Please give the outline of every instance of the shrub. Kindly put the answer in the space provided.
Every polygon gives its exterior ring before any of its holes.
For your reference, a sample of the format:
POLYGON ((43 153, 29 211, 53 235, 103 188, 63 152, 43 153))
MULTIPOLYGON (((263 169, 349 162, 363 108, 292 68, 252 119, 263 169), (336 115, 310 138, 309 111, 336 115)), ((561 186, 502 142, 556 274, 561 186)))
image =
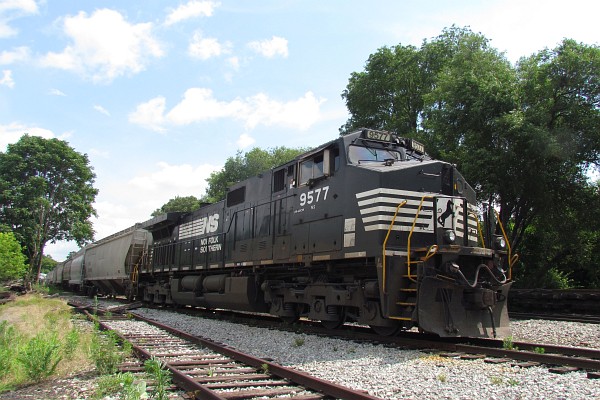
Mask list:
POLYGON ((124 359, 124 354, 118 346, 118 340, 116 334, 110 330, 104 333, 97 332, 97 334, 93 336, 90 348, 92 358, 99 373, 103 375, 114 374, 118 371, 118 366, 124 359))
POLYGON ((41 332, 27 342, 24 346, 20 348, 16 359, 24 368, 26 376, 32 381, 37 382, 53 374, 58 364, 61 360, 60 351, 61 346, 56 333, 41 332))
POLYGON ((63 348, 63 352, 66 358, 70 359, 77 348, 80 342, 80 335, 78 330, 74 326, 68 333, 65 338, 65 342, 63 348))
POLYGON ((518 350, 518 347, 514 346, 514 341, 512 336, 508 336, 503 339, 503 348, 507 350, 518 350))
POLYGON ((95 392, 95 397, 103 399, 115 395, 121 395, 120 398, 127 400, 137 400, 142 398, 142 396, 146 391, 146 385, 144 381, 136 381, 135 376, 130 372, 125 373, 120 373, 113 375, 103 375, 98 381, 97 388, 95 392))
POLYGON ((18 335, 13 326, 9 325, 7 321, 2 321, 0 324, 0 379, 7 375, 11 372, 15 355, 15 348, 17 347, 18 335))
POLYGON ((144 365, 146 371, 151 377, 154 381, 154 388, 152 392, 152 398, 160 400, 167 400, 168 396, 167 391, 171 383, 171 371, 165 368, 161 361, 153 357, 146 361, 144 365))

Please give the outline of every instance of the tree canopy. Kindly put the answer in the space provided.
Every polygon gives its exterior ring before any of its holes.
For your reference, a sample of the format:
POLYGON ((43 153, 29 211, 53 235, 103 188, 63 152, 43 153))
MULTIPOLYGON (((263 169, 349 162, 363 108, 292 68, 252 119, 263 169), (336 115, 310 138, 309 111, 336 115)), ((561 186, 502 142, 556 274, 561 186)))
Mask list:
POLYGON ((240 151, 233 157, 229 157, 220 171, 211 173, 210 177, 207 179, 208 187, 202 201, 212 203, 219 201, 225 198, 228 187, 235 183, 259 174, 260 173, 281 165, 293 159, 300 154, 309 150, 305 148, 288 148, 283 146, 265 150, 256 147, 244 154, 240 151))
POLYGON ((0 223, 9 227, 26 251, 30 269, 29 279, 37 281, 41 265, 45 244, 62 240, 74 240, 80 245, 94 238, 90 217, 96 215, 92 205, 98 190, 93 187, 95 176, 90 166, 87 155, 78 153, 65 142, 57 139, 46 139, 34 136, 24 135, 17 143, 8 145, 6 153, 0 153, 0 223))
POLYGON ((154 211, 151 215, 156 216, 164 214, 170 212, 191 212, 199 208, 202 203, 199 199, 194 196, 187 196, 183 197, 177 196, 175 198, 171 199, 166 203, 162 206, 154 211))
POLYGON ((27 267, 25 263, 25 257, 22 251, 21 246, 14 236, 11 232, 0 232, 0 282, 12 279, 22 278, 27 271, 27 267))
MULTIPOLYGON (((526 251, 533 249, 533 236, 545 234, 547 250, 556 249, 560 239, 551 242, 549 232, 567 226, 567 215, 580 218, 583 204, 600 200, 597 187, 590 182, 586 174, 590 167, 598 167, 600 146, 600 47, 565 39, 554 49, 545 49, 512 65, 503 54, 493 48, 485 37, 466 28, 451 27, 430 41, 424 41, 420 48, 399 45, 391 48, 383 47, 369 57, 364 72, 353 73, 342 95, 352 116, 340 130, 344 133, 361 126, 395 131, 403 135, 416 137, 423 141, 433 156, 456 164, 468 180, 478 191, 479 197, 499 209, 502 222, 508 230, 513 248, 526 251)), ((594 235, 582 233, 582 228, 599 223, 581 219, 578 232, 590 240, 594 235)), ((539 264, 532 253, 524 262, 539 264)), ((595 275, 600 283, 600 271, 595 275)))

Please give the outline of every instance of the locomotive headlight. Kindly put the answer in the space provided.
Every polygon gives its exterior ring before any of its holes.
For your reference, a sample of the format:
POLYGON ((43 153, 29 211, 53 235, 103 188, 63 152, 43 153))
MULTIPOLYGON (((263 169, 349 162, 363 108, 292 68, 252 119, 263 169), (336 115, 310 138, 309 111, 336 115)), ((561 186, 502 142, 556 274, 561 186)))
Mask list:
POLYGON ((451 229, 446 229, 443 234, 443 238, 446 244, 454 244, 456 240, 456 233, 451 229))
POLYGON ((494 240, 494 246, 496 250, 504 250, 506 247, 506 242, 503 236, 496 236, 494 240))

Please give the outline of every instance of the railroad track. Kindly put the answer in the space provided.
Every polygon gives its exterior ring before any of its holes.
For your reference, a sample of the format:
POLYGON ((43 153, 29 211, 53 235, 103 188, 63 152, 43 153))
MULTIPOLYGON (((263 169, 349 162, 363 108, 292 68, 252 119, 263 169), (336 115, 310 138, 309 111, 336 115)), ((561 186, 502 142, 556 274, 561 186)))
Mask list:
MULTIPOLYGON (((503 340, 471 338, 440 338, 434 335, 425 334, 411 331, 402 332, 396 336, 389 337, 377 335, 368 327, 354 326, 343 326, 347 329, 332 330, 324 328, 318 323, 306 321, 291 326, 269 317, 256 316, 245 314, 225 312, 225 320, 234 318, 237 323, 245 323, 253 326, 307 333, 327 337, 337 337, 342 339, 377 343, 401 347, 440 351, 446 354, 456 354, 458 358, 489 357, 491 362, 495 362, 500 359, 516 362, 523 366, 538 365, 548 365, 554 372, 556 366, 569 368, 564 371, 569 371, 573 368, 587 370, 591 378, 595 378, 600 370, 600 349, 594 349, 582 347, 562 346, 543 343, 512 341, 509 345, 503 340)), ((199 311, 200 316, 221 319, 213 313, 207 313, 199 311)), ((197 315, 196 310, 192 309, 186 309, 185 314, 197 315)))
MULTIPOLYGON (((191 398, 204 399, 226 399, 235 400, 259 398, 263 399, 292 398, 299 400, 311 400, 336 398, 354 400, 374 400, 379 399, 362 391, 344 387, 274 363, 269 360, 261 359, 245 354, 225 345, 203 338, 196 337, 167 326, 139 317, 134 320, 120 316, 97 316, 101 328, 116 332, 122 339, 131 343, 135 353, 142 359, 155 358, 160 360, 171 372, 176 385, 186 391, 191 398)), ((81 308, 85 306, 72 304, 81 308)))
POLYGON ((537 313, 515 312, 509 312, 510 319, 533 319, 546 320, 565 321, 574 322, 589 323, 600 324, 600 315, 593 315, 571 314, 547 313, 543 313, 541 312, 537 313))
MULTIPOLYGON (((388 337, 383 337, 373 334, 369 329, 355 326, 345 329, 332 331, 323 328, 316 324, 302 324, 291 327, 268 319, 259 320, 250 323, 250 325, 267 327, 273 329, 290 329, 296 332, 300 330, 305 333, 365 342, 370 342, 436 352, 446 356, 464 359, 471 359, 484 358, 486 362, 495 363, 504 362, 523 367, 538 365, 546 365, 551 372, 561 373, 577 370, 586 370, 589 378, 598 378, 600 369, 600 350, 587 348, 558 346, 541 343, 519 342, 512 342, 510 348, 506 348, 506 343, 501 340, 462 338, 441 339, 436 336, 422 334, 414 332, 403 332, 400 336, 388 337)), ((235 315, 236 320, 243 320, 245 324, 254 319, 248 315, 235 315)), ((258 362, 254 362, 252 367, 257 368, 258 362)))

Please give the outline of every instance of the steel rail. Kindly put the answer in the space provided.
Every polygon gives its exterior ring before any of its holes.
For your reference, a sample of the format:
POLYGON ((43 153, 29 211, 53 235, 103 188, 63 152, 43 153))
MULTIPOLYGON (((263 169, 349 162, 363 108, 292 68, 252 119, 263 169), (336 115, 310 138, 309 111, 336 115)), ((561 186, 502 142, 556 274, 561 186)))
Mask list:
MULTIPOLYGON (((357 390, 342 386, 310 375, 300 371, 285 367, 275 363, 243 353, 231 347, 217 343, 211 340, 192 335, 156 321, 138 315, 132 314, 134 318, 164 330, 184 340, 211 350, 254 368, 261 369, 266 365, 270 375, 287 380, 295 384, 337 399, 358 400, 382 400, 377 397, 369 395, 366 391, 357 390)), ((180 371, 176 366, 164 361, 160 361, 173 373, 173 379, 178 386, 190 392, 194 392, 197 399, 225 399, 206 387, 205 387, 180 371)), ((131 342, 126 336, 116 332, 119 337, 130 342, 134 351, 144 359, 150 358, 152 354, 131 342)), ((84 305, 69 300, 70 305, 82 310, 90 318, 95 319, 94 315, 90 314, 86 309, 93 308, 101 314, 107 310, 84 305)), ((111 330, 110 326, 98 320, 101 328, 111 330)))
POLYGON ((297 384, 339 399, 356 400, 380 400, 380 398, 372 396, 363 391, 358 391, 309 375, 303 372, 284 367, 278 364, 243 353, 230 347, 224 346, 210 340, 195 336, 147 318, 136 315, 134 315, 135 318, 165 330, 173 334, 196 344, 200 345, 227 356, 233 359, 256 368, 261 368, 265 363, 268 367, 269 373, 275 376, 286 379, 297 384))
MULTIPOLYGON (((176 368, 167 362, 161 360, 161 362, 172 374, 172 379, 177 386, 189 392, 193 392, 197 399, 218 400, 226 400, 226 398, 219 395, 196 382, 190 377, 186 375, 176 368)), ((101 327, 106 330, 111 330, 121 338, 121 340, 128 341, 132 346, 133 350, 139 358, 146 360, 151 358, 152 354, 139 346, 129 341, 125 336, 118 332, 111 329, 108 325, 96 318, 86 310, 83 312, 90 318, 96 320, 101 327)))

